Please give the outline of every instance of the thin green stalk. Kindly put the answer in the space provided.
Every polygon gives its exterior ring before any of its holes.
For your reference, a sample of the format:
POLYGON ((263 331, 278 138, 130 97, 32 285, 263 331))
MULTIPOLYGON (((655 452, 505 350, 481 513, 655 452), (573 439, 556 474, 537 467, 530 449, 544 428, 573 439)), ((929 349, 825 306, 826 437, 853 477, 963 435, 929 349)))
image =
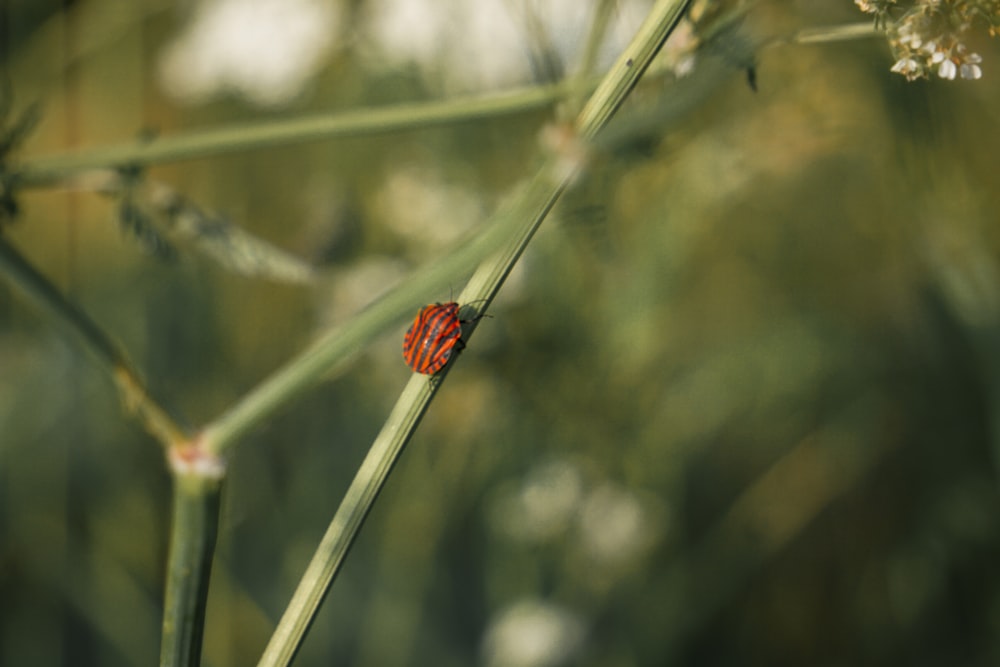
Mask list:
POLYGON ((837 42, 874 37, 880 35, 873 22, 865 22, 815 28, 804 29, 797 32, 787 40, 799 44, 807 44, 837 42))
POLYGON ((524 88, 495 95, 462 98, 347 111, 278 121, 258 122, 212 130, 181 133, 160 139, 153 139, 22 160, 11 179, 20 187, 46 187, 61 183, 73 176, 88 170, 148 165, 220 155, 229 152, 326 139, 388 133, 476 120, 546 107, 566 95, 568 85, 564 83, 549 86, 524 88))
MULTIPOLYGON (((269 667, 289 664, 298 650, 320 604, 394 464, 444 378, 444 373, 429 377, 415 374, 407 385, 360 468, 276 629, 258 665, 269 667)), ((539 174, 521 194, 511 210, 520 225, 503 249, 481 265, 462 294, 461 300, 466 303, 482 300, 481 312, 488 306, 543 219, 583 165, 575 163, 567 170, 562 156, 549 159, 539 174)), ((689 0, 659 0, 630 44, 605 77, 579 116, 576 126, 578 135, 589 140, 604 127, 640 77, 687 7, 689 0)), ((466 337, 472 334, 473 324, 462 333, 466 337)))
POLYGON ((17 289, 47 317, 79 340, 97 363, 111 375, 118 387, 124 403, 138 418, 149 432, 166 447, 185 441, 188 437, 184 430, 172 416, 150 396, 148 390, 120 347, 83 311, 65 297, 16 250, 0 236, 0 270, 17 289))
POLYGON ((274 632, 258 665, 288 665, 301 645, 304 636, 371 507, 408 439, 399 435, 412 433, 440 384, 415 375, 406 386, 358 471, 304 574, 286 611, 274 632))
POLYGON ((199 664, 201 652, 210 570, 217 535, 222 468, 216 465, 198 466, 176 455, 173 473, 174 491, 173 520, 169 552, 160 658, 160 667, 183 667, 199 664))
POLYGON ((600 0, 595 4, 593 17, 590 22, 590 27, 580 61, 580 76, 588 77, 594 74, 600 48, 605 41, 608 26, 610 26, 612 13, 616 8, 616 2, 612 0, 600 0))
POLYGON ((591 140, 605 127, 649 65, 677 23, 689 3, 671 0, 658 2, 640 28, 629 45, 619 57, 593 93, 587 105, 582 111, 576 122, 577 131, 584 140, 591 140))
MULTIPOLYGON (((579 82, 589 81, 595 75, 600 48, 604 42, 608 27, 611 23, 611 15, 617 4, 614 0, 599 0, 594 6, 593 15, 583 49, 578 72, 575 77, 579 82)), ((565 116, 560 115, 560 120, 576 115, 584 103, 591 89, 585 86, 579 86, 569 100, 568 110, 565 116)))

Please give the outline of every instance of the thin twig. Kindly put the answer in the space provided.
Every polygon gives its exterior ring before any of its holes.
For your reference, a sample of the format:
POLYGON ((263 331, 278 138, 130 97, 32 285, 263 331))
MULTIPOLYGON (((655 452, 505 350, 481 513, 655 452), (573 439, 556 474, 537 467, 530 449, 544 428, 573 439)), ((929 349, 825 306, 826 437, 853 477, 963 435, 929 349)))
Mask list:
POLYGON ((136 416, 150 434, 167 448, 188 440, 186 432, 178 423, 153 397, 118 345, 82 310, 67 299, 13 247, 0 236, 0 269, 20 292, 47 316, 79 339, 85 348, 102 368, 108 371, 118 387, 124 403, 136 416))
POLYGON ((874 37, 879 35, 873 22, 866 22, 805 29, 799 31, 790 37, 787 41, 799 44, 808 44, 837 42, 874 37))
POLYGON ((566 95, 567 83, 525 88, 499 94, 356 110, 276 121, 259 122, 210 130, 176 134, 168 137, 26 159, 17 166, 14 176, 19 187, 50 187, 82 172, 97 169, 117 168, 187 160, 232 152, 325 139, 374 135, 464 122, 546 107, 566 95))

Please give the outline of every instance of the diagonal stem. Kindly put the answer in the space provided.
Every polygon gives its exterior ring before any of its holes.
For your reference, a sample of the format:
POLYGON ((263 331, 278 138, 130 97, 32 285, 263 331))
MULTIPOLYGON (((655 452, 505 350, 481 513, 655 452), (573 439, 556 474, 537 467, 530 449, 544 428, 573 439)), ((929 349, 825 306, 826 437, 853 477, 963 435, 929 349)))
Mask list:
POLYGON ((125 404, 138 418, 149 432, 166 447, 186 441, 188 436, 176 420, 153 398, 142 380, 118 345, 82 310, 64 296, 15 249, 0 236, 0 270, 22 294, 49 318, 77 337, 93 358, 112 375, 125 404))
MULTIPOLYGON (((319 607, 387 477, 447 373, 447 366, 444 371, 432 377, 415 374, 407 385, 357 473, 261 658, 259 665, 270 667, 289 664, 296 654, 319 607)), ((570 169, 562 168, 560 156, 550 158, 511 208, 499 217, 507 215, 520 222, 507 245, 480 266, 460 298, 466 303, 482 301, 480 312, 486 308, 546 215, 583 166, 575 162, 570 169)), ((689 0, 659 0, 631 42, 602 81, 578 117, 576 124, 576 133, 585 140, 592 139, 606 125, 640 77, 687 7, 689 0)), ((462 335, 467 337, 472 334, 473 322, 462 335)))

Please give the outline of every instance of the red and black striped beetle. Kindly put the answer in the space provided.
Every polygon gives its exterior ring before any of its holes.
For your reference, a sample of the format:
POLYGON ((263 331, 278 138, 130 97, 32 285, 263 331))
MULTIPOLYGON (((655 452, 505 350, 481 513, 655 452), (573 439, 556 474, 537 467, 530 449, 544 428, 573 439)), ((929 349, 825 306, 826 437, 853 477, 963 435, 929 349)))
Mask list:
POLYGON ((403 343, 403 357, 408 366, 416 372, 429 375, 433 375, 446 365, 457 345, 461 345, 461 325, 463 321, 459 319, 459 304, 455 302, 430 304, 420 309, 413 323, 407 331, 403 343))

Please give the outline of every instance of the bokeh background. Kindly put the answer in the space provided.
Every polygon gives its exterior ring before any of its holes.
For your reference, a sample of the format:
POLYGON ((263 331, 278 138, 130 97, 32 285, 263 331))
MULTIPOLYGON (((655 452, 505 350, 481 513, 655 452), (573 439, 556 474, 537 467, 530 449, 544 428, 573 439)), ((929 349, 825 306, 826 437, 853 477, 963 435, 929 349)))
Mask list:
MULTIPOLYGON (((369 518, 298 657, 298 664, 551 666, 564 665, 1000 665, 1000 529, 997 481, 1000 458, 1000 132, 1000 47, 981 35, 982 80, 905 82, 882 39, 774 46, 756 53, 756 92, 749 87, 742 57, 700 53, 688 78, 646 84, 623 112, 626 139, 592 157, 592 168, 548 220, 446 382, 369 518)), ((162 262, 122 229, 114 202, 93 194, 42 189, 19 193, 22 215, 1 233, 124 345, 158 396, 196 425, 212 418, 313 339, 484 224, 495 205, 539 166, 539 130, 555 117, 550 109, 443 127, 242 152, 151 167, 146 174, 255 235, 321 268, 324 278, 306 287, 240 275, 193 251, 162 262)), ((592 3, 563 1, 269 0, 174 2, 111 0, 3 0, 3 71, 14 112, 39 101, 43 119, 11 160, 243 122, 485 92, 572 75, 589 28, 592 3)), ((159 448, 121 409, 114 386, 65 335, 0 282, 0 665, 134 665, 157 660, 171 483, 159 448)), ((408 376, 399 348, 406 322, 373 341, 352 364, 245 439, 231 457, 205 631, 206 665, 253 665, 364 454, 408 376)), ((849 1, 760 2, 727 40, 735 54, 760 37, 868 19, 849 1)), ((621 0, 612 13, 604 61, 627 40, 649 3, 621 0)))

